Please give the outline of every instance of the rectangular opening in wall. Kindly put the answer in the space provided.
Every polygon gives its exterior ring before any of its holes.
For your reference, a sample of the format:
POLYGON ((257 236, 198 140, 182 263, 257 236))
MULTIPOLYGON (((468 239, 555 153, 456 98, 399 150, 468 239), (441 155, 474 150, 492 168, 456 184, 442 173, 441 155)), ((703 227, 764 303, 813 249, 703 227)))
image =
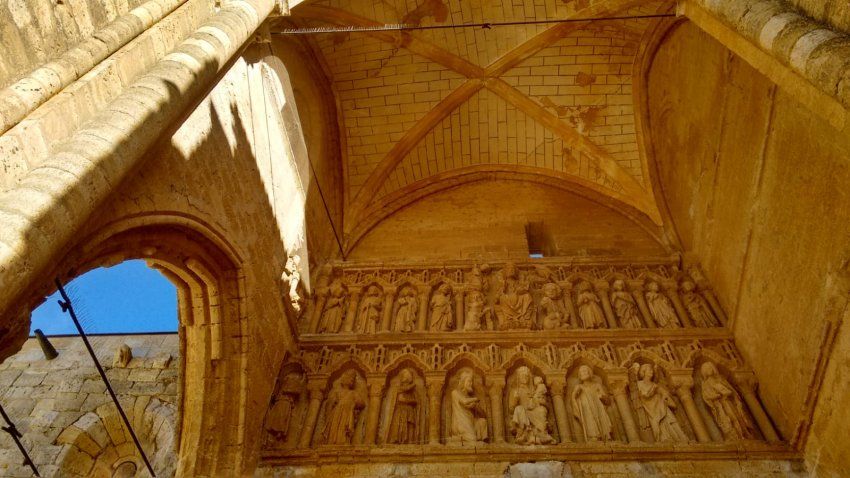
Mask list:
POLYGON ((529 254, 529 258, 541 258, 554 255, 551 238, 543 222, 528 222, 525 226, 525 231, 529 254))

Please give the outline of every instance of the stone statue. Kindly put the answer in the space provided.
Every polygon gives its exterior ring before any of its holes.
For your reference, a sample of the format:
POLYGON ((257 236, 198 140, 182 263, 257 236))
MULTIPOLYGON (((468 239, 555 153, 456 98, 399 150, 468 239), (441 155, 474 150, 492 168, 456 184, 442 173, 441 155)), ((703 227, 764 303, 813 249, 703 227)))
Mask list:
POLYGON ((322 333, 338 333, 342 326, 345 314, 346 302, 346 296, 345 289, 340 279, 338 278, 333 280, 329 288, 328 293, 322 314, 321 326, 319 332, 322 333))
POLYGON ((502 271, 503 277, 502 288, 495 308, 500 330, 531 329, 535 318, 535 308, 528 283, 521 279, 515 264, 509 262, 502 271))
POLYGON ((684 280, 681 284, 681 295, 682 301, 695 326, 700 327, 715 327, 720 325, 707 304, 701 295, 695 291, 695 283, 689 280, 684 280))
POLYGON ((584 438, 586 442, 613 440, 613 425, 607 411, 607 407, 611 402, 610 396, 601 384, 597 380, 591 368, 586 365, 581 365, 578 370, 579 383, 574 387, 571 397, 572 413, 580 423, 584 438))
POLYGON ((479 397, 476 396, 473 383, 474 375, 471 370, 465 370, 460 373, 457 385, 450 395, 450 409, 451 415, 447 442, 457 443, 464 445, 481 444, 488 436, 486 413, 479 397))
POLYGON ((361 411, 366 407, 366 396, 365 385, 358 378, 357 372, 353 370, 348 370, 335 383, 326 401, 326 413, 324 425, 321 435, 325 444, 346 445, 351 444, 357 425, 361 411))
POLYGON ((659 327, 664 328, 676 328, 681 326, 674 310, 668 298, 661 292, 658 283, 650 281, 647 285, 647 291, 645 295, 648 307, 659 327))
POLYGON ((381 312, 383 308, 383 299, 381 289, 375 285, 371 285, 362 299, 359 307, 358 318, 358 328, 357 332, 361 334, 374 334, 378 331, 381 320, 381 312))
POLYGON ((286 375, 281 383, 277 394, 266 419, 266 429, 269 435, 278 441, 282 441, 286 440, 290 426, 292 416, 300 396, 304 388, 304 377, 302 373, 298 372, 291 372, 286 375))
POLYGON ((430 330, 442 332, 453 330, 455 326, 452 307, 451 294, 451 288, 448 283, 442 282, 432 296, 430 304, 431 308, 430 321, 430 330))
POLYGON ((604 328, 606 324, 604 313, 600 305, 600 300, 593 291, 590 283, 586 281, 578 283, 576 303, 578 307, 578 314, 583 328, 591 329, 604 328))
POLYGON ((700 368, 702 379, 701 390, 703 400, 710 410, 715 422, 726 440, 732 441, 755 438, 756 434, 739 395, 732 386, 718 371, 715 365, 711 362, 704 362, 700 368))
POLYGON ((569 315, 563 303, 563 296, 560 288, 555 282, 548 282, 543 285, 543 297, 541 298, 539 307, 542 315, 541 324, 542 329, 547 330, 551 330, 563 328, 568 325, 569 315))
POLYGON ((416 325, 419 308, 419 299, 418 301, 416 290, 411 287, 405 287, 401 292, 397 300, 398 304, 396 315, 396 325, 395 330, 408 333, 416 331, 416 325))
POLYGON ((113 367, 118 368, 124 368, 128 366, 133 357, 132 350, 129 345, 125 343, 116 349, 116 351, 113 360, 113 367))
POLYGON ((470 288, 481 292, 486 293, 489 288, 489 281, 486 275, 490 270, 490 265, 484 264, 479 266, 477 265, 473 267, 469 280, 467 281, 470 288))
POLYGON ((516 379, 508 395, 508 403, 510 414, 510 431, 514 434, 515 443, 523 445, 550 444, 556 440, 549 434, 548 411, 546 407, 548 397, 548 390, 541 377, 533 377, 528 367, 522 366, 517 369, 515 375, 516 379))
POLYGON ((416 388, 415 377, 411 369, 403 369, 399 375, 399 381, 392 406, 391 417, 387 434, 387 443, 394 444, 414 444, 419 442, 419 427, 420 405, 416 388))
POLYGON ((298 268, 300 264, 300 256, 293 255, 288 258, 282 274, 281 278, 286 290, 286 299, 296 313, 300 313, 302 309, 302 305, 303 299, 299 291, 299 287, 303 287, 300 282, 301 277, 298 268))
POLYGON ((622 327, 632 329, 641 328, 642 324, 639 317, 639 311, 634 298, 629 292, 625 290, 625 284, 623 280, 618 279, 613 282, 611 297, 611 303, 622 327))
POLYGON ((655 442, 687 442, 688 438, 682 429, 673 411, 677 405, 668 389, 655 381, 654 365, 634 363, 632 366, 639 379, 636 383, 637 404, 645 414, 655 442))
POLYGON ((463 331, 476 331, 490 329, 492 320, 491 316, 492 314, 490 307, 486 306, 485 297, 481 291, 473 289, 467 295, 466 305, 467 307, 463 331))

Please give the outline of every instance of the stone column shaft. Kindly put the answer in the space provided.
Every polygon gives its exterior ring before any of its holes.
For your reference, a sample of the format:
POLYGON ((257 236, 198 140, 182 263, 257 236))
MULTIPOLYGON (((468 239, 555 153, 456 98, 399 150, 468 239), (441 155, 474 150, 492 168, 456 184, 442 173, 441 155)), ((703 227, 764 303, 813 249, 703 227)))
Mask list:
POLYGON ((612 384, 612 390, 617 408, 623 423, 629 443, 636 443, 642 441, 637 427, 635 421, 627 391, 628 380, 624 378, 619 380, 614 380, 612 384))
POLYGON ((502 396, 505 384, 505 379, 501 377, 488 377, 487 382, 491 407, 493 432, 493 442, 499 444, 505 442, 505 434, 503 404, 502 396))
POLYGON ((604 314, 609 328, 614 329, 618 328, 618 326, 615 315, 612 308, 608 291, 609 288, 607 283, 599 285, 596 289, 601 302, 604 314))
POLYGON ((462 290, 458 290, 455 295, 455 326, 454 330, 463 330, 464 324, 464 304, 465 292, 462 290))
POLYGON ((342 332, 351 332, 354 330, 360 298, 360 289, 354 289, 349 292, 349 299, 347 311, 344 320, 342 328, 342 332))
POLYGON ((634 297, 643 318, 648 328, 658 328, 646 302, 643 288, 635 288, 632 292, 633 297, 634 297))
POLYGON ((385 297, 383 309, 382 314, 381 331, 390 331, 392 327, 392 315, 394 303, 395 295, 396 290, 387 290, 385 293, 385 297))
POLYGON ((312 439, 314 433, 324 393, 325 383, 314 382, 308 385, 309 399, 308 407, 298 444, 299 448, 310 448, 312 439))
POLYGON ((420 290, 419 301, 418 330, 421 332, 427 331, 428 327, 428 316, 427 318, 429 307, 430 287, 420 290))
POLYGON ((432 379, 427 382, 429 407, 428 442, 433 445, 440 444, 441 405, 443 381, 442 379, 432 379))
POLYGON ((761 403, 756 394, 756 385, 754 377, 751 376, 736 380, 739 386, 742 396, 766 441, 771 442, 779 442, 781 440, 770 419, 765 412, 761 403))
POLYGON ((696 406, 691 392, 693 385, 693 381, 687 381, 676 383, 676 393, 680 400, 684 408, 696 436, 699 442, 706 443, 712 441, 702 415, 696 406))
POLYGON ((365 444, 371 445, 376 443, 380 415, 381 399, 383 394, 384 384, 383 379, 376 379, 368 384, 368 400, 366 418, 365 444))
POLYGON ((686 328, 694 326, 689 315, 682 302, 675 284, 670 286, 666 287, 667 295, 673 306, 679 318, 681 325, 686 328))
POLYGON ((318 292, 314 305, 310 319, 308 333, 317 333, 319 324, 326 301, 327 296, 327 292, 318 292))
POLYGON ((565 403, 564 394, 566 390, 566 380, 560 377, 549 381, 549 385, 552 391, 553 406, 561 443, 572 441, 571 436, 571 431, 569 425, 569 419, 565 403))

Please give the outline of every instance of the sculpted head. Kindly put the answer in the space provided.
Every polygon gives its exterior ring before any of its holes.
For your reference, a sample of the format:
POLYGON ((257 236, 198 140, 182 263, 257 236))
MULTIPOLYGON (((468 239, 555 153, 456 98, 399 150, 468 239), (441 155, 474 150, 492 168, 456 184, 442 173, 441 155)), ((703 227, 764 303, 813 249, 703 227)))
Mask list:
POLYGON ((591 290, 591 285, 589 281, 583 280, 578 284, 577 289, 578 291, 582 292, 591 290))
POLYGON ((703 379, 707 379, 718 375, 718 371, 715 365, 711 362, 705 362, 700 366, 700 371, 703 379))
POLYGON ((625 288, 625 284, 623 280, 619 279, 618 279, 613 282, 613 286, 612 286, 615 291, 623 291, 625 288))
POLYGON ((438 287, 438 291, 442 294, 445 295, 449 295, 451 292, 451 288, 449 284, 445 282, 444 282, 438 287))
POLYGON ((654 367, 650 364, 646 363, 641 365, 639 371, 639 378, 648 380, 652 381, 654 374, 654 367))
POLYGON ((354 370, 347 370, 342 376, 340 380, 340 385, 345 388, 352 389, 354 388, 356 383, 357 377, 357 372, 354 370))
POLYGON ((531 373, 529 368, 525 366, 522 366, 517 369, 516 373, 517 375, 517 379, 520 384, 526 385, 531 383, 531 373))
POLYGON ((473 385, 473 373, 468 370, 461 372, 459 377, 457 389, 461 391, 468 394, 473 394, 474 390, 473 385))
POLYGON ((681 289, 685 292, 693 292, 695 289, 695 285, 693 281, 686 279, 682 281, 681 285, 681 289))
POLYGON ((647 289, 650 291, 654 292, 658 292, 660 289, 659 284, 656 282, 652 281, 647 284, 647 289))
POLYGON ((546 283, 543 287, 543 291, 545 296, 551 299, 556 299, 560 296, 561 290, 560 292, 560 288, 557 284, 549 282, 551 283, 546 283))
POLYGON ((380 296, 381 294, 381 290, 378 286, 373 284, 369 286, 368 291, 368 295, 371 296, 380 296))
POLYGON ((578 370, 578 377, 582 382, 590 380, 594 376, 593 371, 589 366, 585 365, 581 365, 578 370))
POLYGON ((506 278, 513 278, 517 277, 518 273, 515 263, 510 262, 505 265, 505 267, 503 273, 506 278))
POLYGON ((413 374, 410 369, 403 369, 400 373, 400 379, 401 383, 405 384, 409 384, 414 382, 414 378, 413 374))

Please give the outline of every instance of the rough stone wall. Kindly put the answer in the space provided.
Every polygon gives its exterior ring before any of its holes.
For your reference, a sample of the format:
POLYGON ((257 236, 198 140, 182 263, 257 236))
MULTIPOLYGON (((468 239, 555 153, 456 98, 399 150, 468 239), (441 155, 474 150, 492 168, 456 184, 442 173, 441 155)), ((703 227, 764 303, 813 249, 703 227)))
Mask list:
POLYGON ((123 14, 142 4, 145 0, 89 0, 56 2, 51 0, 28 0, 24 2, 8 1, 0 2, 0 75, 0 87, 5 86, 39 65, 57 57, 76 44, 88 38, 96 31, 123 14))
MULTIPOLYGON (((761 381, 761 396, 785 438, 793 439, 812 399, 810 391, 830 317, 830 277, 842 271, 850 254, 848 244, 850 205, 847 189, 850 173, 846 163, 850 148, 847 131, 838 131, 755 70, 692 25, 686 23, 671 33, 661 47, 650 72, 649 97, 652 136, 660 181, 685 253, 693 253, 704 267, 732 321, 736 340, 761 381)), ((832 452, 823 454, 823 475, 850 469, 845 437, 834 427, 825 426, 816 430, 816 441, 832 452)), ((823 390, 847 394, 846 386, 827 384, 823 390)), ((831 396, 831 403, 846 403, 847 395, 831 396)), ((820 405, 820 414, 832 414, 829 403, 820 405)), ((840 367, 830 377, 841 381, 840 367)))
MULTIPOLYGON (((28 340, 21 351, 0 364, 0 402, 23 436, 22 441, 44 477, 103 476, 101 467, 119 463, 122 458, 141 463, 115 412, 115 408, 80 338, 76 337, 57 337, 50 340, 60 354, 55 360, 46 360, 36 339, 28 340), (97 433, 96 428, 82 424, 102 421, 107 434, 97 433), (86 443, 90 438, 96 443, 86 443)), ((175 418, 178 398, 178 338, 176 334, 165 335, 91 336, 92 344, 128 416, 161 477, 173 475, 175 456, 173 447, 175 418), (112 365, 115 352, 124 343, 132 348, 133 358, 125 367, 112 365), (156 424, 152 419, 157 413, 162 416, 156 424), (162 435, 157 441, 160 430, 171 431, 162 435)), ((9 436, 4 433, 0 435, 0 477, 32 477, 31 469, 21 465, 22 457, 9 436)))

